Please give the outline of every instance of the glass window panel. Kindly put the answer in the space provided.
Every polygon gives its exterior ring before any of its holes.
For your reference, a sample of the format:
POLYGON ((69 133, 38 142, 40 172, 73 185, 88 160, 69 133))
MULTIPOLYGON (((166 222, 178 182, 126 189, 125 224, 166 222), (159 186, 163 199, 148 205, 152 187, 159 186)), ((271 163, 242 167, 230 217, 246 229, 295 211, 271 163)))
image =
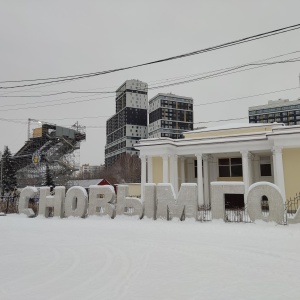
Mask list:
POLYGON ((261 164, 260 167, 261 176, 271 176, 271 164, 261 164))
POLYGON ((242 165, 234 165, 232 166, 231 167, 231 177, 239 177, 243 175, 242 172, 242 165))
POLYGON ((238 164, 242 164, 242 158, 231 158, 231 164, 234 165, 238 164))
POLYGON ((220 164, 219 169, 219 177, 230 177, 230 170, 229 166, 221 166, 220 164))
POLYGON ((229 158, 222 158, 224 159, 219 159, 219 165, 223 165, 224 167, 224 165, 229 166, 229 158))

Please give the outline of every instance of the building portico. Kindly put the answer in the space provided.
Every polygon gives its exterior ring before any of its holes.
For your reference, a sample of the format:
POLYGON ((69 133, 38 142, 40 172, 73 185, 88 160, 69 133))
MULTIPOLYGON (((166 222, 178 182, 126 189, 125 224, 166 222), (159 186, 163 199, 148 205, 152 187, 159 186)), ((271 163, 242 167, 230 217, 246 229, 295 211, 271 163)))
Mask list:
MULTIPOLYGON (((247 192, 250 185, 259 181, 266 181, 277 184, 284 198, 286 197, 285 176, 283 153, 287 148, 287 144, 281 141, 282 135, 286 135, 288 129, 281 124, 248 124, 244 127, 239 123, 240 128, 236 126, 225 128, 202 129, 185 133, 185 139, 177 140, 166 138, 142 140, 136 147, 141 152, 142 166, 142 183, 171 183, 176 194, 182 183, 197 183, 199 205, 210 203, 210 183, 214 181, 243 181, 247 192)), ((300 128, 297 127, 297 132, 292 133, 300 135, 300 128)))

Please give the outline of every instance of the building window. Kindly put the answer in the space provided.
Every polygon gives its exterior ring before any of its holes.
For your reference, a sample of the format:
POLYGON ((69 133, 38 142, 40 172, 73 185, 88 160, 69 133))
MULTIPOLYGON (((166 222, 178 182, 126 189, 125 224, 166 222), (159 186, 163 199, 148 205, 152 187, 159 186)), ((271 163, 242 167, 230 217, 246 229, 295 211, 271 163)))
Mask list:
POLYGON ((260 170, 261 176, 272 176, 271 169, 271 161, 270 156, 264 156, 260 157, 260 170))
POLYGON ((242 167, 242 159, 240 158, 221 158, 223 159, 219 159, 219 177, 239 177, 243 176, 242 167))

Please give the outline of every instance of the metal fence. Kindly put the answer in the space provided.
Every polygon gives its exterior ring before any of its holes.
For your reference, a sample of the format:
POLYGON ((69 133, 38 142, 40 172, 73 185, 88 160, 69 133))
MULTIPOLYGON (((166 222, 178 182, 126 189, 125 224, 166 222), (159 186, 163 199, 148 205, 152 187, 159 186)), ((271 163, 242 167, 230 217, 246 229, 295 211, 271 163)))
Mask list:
POLYGON ((197 220, 201 222, 210 221, 212 220, 211 205, 201 205, 198 209, 198 211, 197 220))
POLYGON ((296 196, 292 199, 287 200, 285 207, 286 212, 288 217, 292 217, 296 214, 297 210, 300 205, 300 194, 296 194, 296 196))
POLYGON ((225 216, 224 220, 225 222, 244 223, 252 223, 249 216, 247 212, 247 207, 239 208, 241 207, 237 207, 235 208, 225 209, 225 216))
MULTIPOLYGON (((4 213, 8 214, 13 213, 18 213, 18 209, 19 197, 2 196, 1 198, 0 196, 0 213, 4 213)), ((28 207, 32 209, 37 216, 39 203, 38 200, 40 199, 36 198, 30 200, 29 203, 28 207)))
POLYGON ((9 213, 16 213, 19 211, 17 210, 18 204, 18 197, 2 196, 4 197, 0 197, 0 212, 8 214, 9 213))

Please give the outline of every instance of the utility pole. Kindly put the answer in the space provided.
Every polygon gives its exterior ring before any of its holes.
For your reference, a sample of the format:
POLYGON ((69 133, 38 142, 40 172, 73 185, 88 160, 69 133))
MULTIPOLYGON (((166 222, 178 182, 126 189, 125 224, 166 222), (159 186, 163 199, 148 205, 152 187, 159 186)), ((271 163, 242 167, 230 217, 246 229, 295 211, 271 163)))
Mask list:
POLYGON ((2 195, 2 187, 3 173, 3 164, 2 153, 0 150, 1 164, 0 170, 1 168, 0 172, 2 173, 0 174, 1 178, 0 177, 1 182, 0 184, 1 192, 2 195))

